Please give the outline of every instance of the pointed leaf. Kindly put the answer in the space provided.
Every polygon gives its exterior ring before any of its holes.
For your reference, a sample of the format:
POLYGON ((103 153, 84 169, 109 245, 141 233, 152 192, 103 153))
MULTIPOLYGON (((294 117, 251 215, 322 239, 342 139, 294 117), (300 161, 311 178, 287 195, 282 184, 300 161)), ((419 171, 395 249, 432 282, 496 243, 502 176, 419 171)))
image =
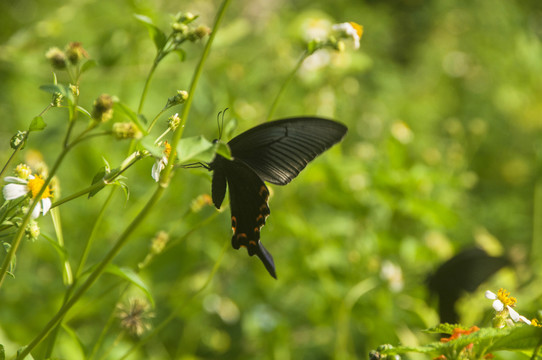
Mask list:
POLYGON ((164 148, 162 148, 154 143, 154 138, 153 140, 150 136, 146 136, 140 140, 140 144, 148 151, 150 152, 152 156, 156 158, 160 158, 164 155, 163 150, 164 152, 164 148))
POLYGON ((87 60, 81 67, 81 68, 80 72, 83 73, 97 66, 97 62, 95 60, 89 59, 91 60, 87 60))
POLYGON ((198 161, 209 162, 213 159, 215 151, 215 145, 200 135, 201 136, 190 137, 181 139, 177 148, 177 154, 181 162, 194 161, 198 161))
POLYGON ((126 267, 119 267, 113 264, 109 264, 105 271, 109 273, 120 277, 128 281, 139 288, 144 292, 152 306, 154 307, 154 300, 149 289, 137 273, 131 269, 126 267))
POLYGON ((138 14, 134 14, 135 18, 140 22, 148 29, 149 35, 153 41, 157 50, 160 51, 164 46, 166 42, 167 37, 153 22, 150 18, 144 15, 138 14))
POLYGON ((140 117, 126 105, 118 101, 114 103, 114 111, 123 114, 129 118, 138 128, 143 134, 144 136, 149 134, 148 133, 141 120, 143 119, 144 121, 144 117, 140 117))
POLYGON ((40 131, 44 129, 47 125, 41 116, 37 116, 33 118, 29 127, 29 131, 40 131))
POLYGON ((216 148, 216 153, 220 155, 229 160, 232 160, 231 150, 227 144, 228 143, 220 142, 220 141, 215 144, 216 148))

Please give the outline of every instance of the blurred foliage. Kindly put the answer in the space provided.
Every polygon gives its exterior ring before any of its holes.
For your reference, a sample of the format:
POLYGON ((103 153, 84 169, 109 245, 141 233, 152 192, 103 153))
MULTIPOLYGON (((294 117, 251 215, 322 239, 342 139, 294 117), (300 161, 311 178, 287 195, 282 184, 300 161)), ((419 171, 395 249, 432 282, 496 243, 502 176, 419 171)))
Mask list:
MULTIPOLYGON (((306 61, 278 104, 275 118, 314 114, 339 120, 350 127, 346 139, 310 165, 296 180, 286 187, 271 186, 271 215, 262 231, 262 241, 275 258, 278 280, 272 279, 257 260, 231 248, 229 211, 216 212, 210 205, 193 203, 201 194, 210 194, 210 175, 203 169, 177 171, 165 196, 114 262, 118 266, 136 269, 149 253, 149 244, 156 233, 164 229, 171 237, 165 249, 139 273, 154 298, 153 316, 145 320, 156 325, 173 314, 173 320, 131 354, 132 359, 288 359, 367 358, 369 351, 384 343, 417 346, 419 330, 438 324, 437 308, 425 285, 427 275, 461 249, 475 244, 496 249, 513 261, 516 270, 503 269, 484 287, 460 300, 460 316, 465 326, 491 324, 490 302, 481 300, 485 289, 513 288, 523 314, 533 317, 542 306, 540 282, 542 245, 542 185, 540 181, 542 110, 542 2, 534 1, 479 0, 470 2, 438 1, 253 1, 233 2, 218 33, 187 120, 185 136, 217 137, 216 114, 229 107, 226 117, 238 121, 235 135, 263 121, 275 96, 304 49, 303 43, 322 21, 332 23, 354 21, 365 26, 360 51, 318 52, 306 61), (220 266, 208 286, 200 291, 216 265, 220 266)), ((171 23, 170 15, 184 10, 199 15, 198 23, 212 25, 219 1, 118 1, 114 2, 9 0, 0 2, 0 154, 6 160, 11 153, 9 138, 26 126, 50 102, 50 94, 39 90, 40 85, 53 83, 51 69, 43 54, 51 47, 79 41, 98 65, 85 74, 81 86, 81 102, 88 109, 100 93, 110 93, 135 110, 156 50, 145 29, 132 14, 144 14, 165 30, 171 23)), ((25 242, 18 251, 15 278, 7 278, 0 293, 0 340, 9 355, 30 341, 58 309, 65 294, 60 257, 48 241, 25 242)), ((137 336, 122 336, 121 323, 113 317, 118 301, 127 304, 131 297, 146 297, 140 289, 128 286, 125 280, 108 272, 71 311, 58 335, 54 357, 76 359, 89 355, 105 327, 107 331, 97 355, 116 360, 139 341, 137 336)), ((156 186, 150 175, 153 160, 147 158, 125 174, 130 197, 116 192, 89 257, 89 265, 101 259, 156 186)), ((115 168, 125 155, 129 144, 105 137, 75 148, 58 174, 63 197, 87 187, 106 160, 115 168)), ((151 120, 178 90, 186 90, 204 44, 188 44, 184 63, 174 56, 167 58, 155 73, 142 115, 151 120)), ((90 199, 80 198, 59 207, 68 259, 77 264, 89 233, 108 194, 108 188, 90 199)), ((19 161, 41 154, 49 165, 56 159, 66 123, 66 114, 58 109, 46 115, 47 128, 31 137, 19 161)), ((40 219, 41 233, 54 237, 53 224, 48 217, 40 219)), ((158 123, 157 135, 166 128, 165 118, 180 110, 172 107, 158 123)), ((46 351, 43 346, 33 355, 37 358, 46 351)))

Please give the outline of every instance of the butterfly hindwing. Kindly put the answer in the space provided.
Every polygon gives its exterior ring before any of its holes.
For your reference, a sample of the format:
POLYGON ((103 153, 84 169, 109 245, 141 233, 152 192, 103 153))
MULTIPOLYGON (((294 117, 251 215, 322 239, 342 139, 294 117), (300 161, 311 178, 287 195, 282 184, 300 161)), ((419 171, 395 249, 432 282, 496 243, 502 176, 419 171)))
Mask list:
POLYGON ((311 117, 301 117, 280 120, 264 123, 249 130, 232 139, 229 143, 233 157, 244 162, 259 175, 262 180, 275 184, 284 185, 288 183, 300 173, 310 161, 343 138, 347 131, 346 125, 327 119, 311 117))
POLYGON ((232 241, 232 247, 236 249, 242 247, 246 248, 250 256, 257 255, 271 275, 276 278, 275 266, 272 256, 263 246, 260 241, 260 229, 265 223, 267 217, 270 213, 268 203, 269 191, 265 184, 254 171, 245 164, 236 160, 230 161, 218 155, 213 164, 214 169, 213 180, 213 199, 215 206, 220 207, 214 199, 220 197, 222 189, 220 177, 224 177, 228 184, 231 213, 231 223, 233 232, 232 241))
POLYGON ((297 176, 309 162, 343 138, 347 131, 346 126, 335 121, 312 117, 303 117, 279 120, 265 123, 255 127, 239 135, 228 142, 233 159, 229 160, 217 154, 214 160, 208 164, 208 169, 213 171, 212 188, 212 199, 215 206, 220 209, 226 190, 226 182, 229 191, 232 227, 233 231, 232 246, 236 249, 246 246, 249 256, 257 255, 271 275, 276 278, 275 266, 273 258, 260 241, 260 230, 270 212, 268 204, 269 191, 264 181, 279 185, 285 185, 297 176))

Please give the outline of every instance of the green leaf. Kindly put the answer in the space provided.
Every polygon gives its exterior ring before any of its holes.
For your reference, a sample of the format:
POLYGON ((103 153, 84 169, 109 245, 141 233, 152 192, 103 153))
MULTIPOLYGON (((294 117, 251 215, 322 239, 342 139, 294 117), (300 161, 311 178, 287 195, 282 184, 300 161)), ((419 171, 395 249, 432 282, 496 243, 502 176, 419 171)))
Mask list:
POLYGON ((81 68, 80 72, 83 73, 97 66, 97 62, 95 60, 89 59, 91 60, 87 60, 81 67, 81 68))
POLYGON ((140 144, 148 151, 150 152, 153 157, 157 158, 161 158, 164 154, 163 155, 164 148, 157 146, 154 142, 154 138, 153 140, 150 136, 146 136, 140 140, 140 144))
POLYGON ((176 55, 178 55, 181 62, 185 61, 186 55, 185 51, 180 48, 178 48, 172 51, 178 54, 176 55))
POLYGON ((40 89, 46 92, 53 94, 59 93, 64 97, 68 99, 72 104, 74 100, 73 95, 73 94, 69 87, 61 84, 48 84, 40 86, 40 89))
POLYGON ((0 345, 0 360, 5 360, 5 350, 3 345, 1 343, 0 345))
POLYGON ((83 342, 79 337, 77 334, 77 332, 67 325, 66 322, 62 322, 61 325, 64 331, 71 337, 74 342, 78 345, 79 355, 82 358, 84 358, 85 350, 85 346, 83 342))
POLYGON ((214 158, 215 150, 215 144, 209 141, 200 135, 201 136, 190 137, 181 139, 177 147, 177 154, 179 158, 180 162, 195 161, 210 162, 214 158))
POLYGON ((44 129, 47 125, 41 116, 37 116, 33 118, 29 127, 29 131, 40 131, 44 129))
POLYGON ((165 46, 167 37, 153 22, 150 18, 144 15, 134 14, 135 18, 140 22, 148 29, 149 35, 153 41, 158 52, 165 46))
POLYGON ((123 114, 129 118, 138 128, 143 134, 144 136, 148 135, 148 133, 141 120, 145 118, 141 117, 141 119, 137 114, 124 104, 120 102, 115 102, 114 105, 114 111, 123 114))
POLYGON ((154 307, 154 300, 149 289, 137 273, 131 269, 126 267, 119 267, 113 264, 109 264, 105 271, 109 273, 120 277, 128 281, 139 288, 144 292, 152 306, 154 307))
POLYGON ((89 199, 95 195, 104 188, 106 184, 103 181, 104 178, 109 172, 110 171, 108 166, 104 166, 99 170, 93 178, 91 185, 94 185, 100 182, 102 182, 102 186, 99 187, 89 192, 88 199, 89 197, 89 199))
POLYGON ((229 160, 232 160, 231 150, 227 144, 228 143, 220 142, 220 141, 215 144, 216 148, 216 153, 220 155, 229 160))

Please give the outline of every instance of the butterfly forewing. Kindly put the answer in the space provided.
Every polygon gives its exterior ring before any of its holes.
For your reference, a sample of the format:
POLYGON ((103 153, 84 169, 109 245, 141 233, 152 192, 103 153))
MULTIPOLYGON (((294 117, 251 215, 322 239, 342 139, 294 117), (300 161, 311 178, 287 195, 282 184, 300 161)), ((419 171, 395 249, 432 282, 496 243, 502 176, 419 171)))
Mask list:
POLYGON ((334 121, 320 118, 308 117, 285 119, 262 124, 251 129, 232 139, 228 144, 231 149, 233 157, 244 162, 259 175, 262 180, 275 184, 284 185, 288 183, 300 173, 310 161, 343 138, 347 130, 346 126, 334 121))
POLYGON ((219 209, 225 196, 226 184, 229 190, 232 228, 233 229, 232 246, 236 249, 246 247, 250 256, 257 255, 271 275, 276 278, 274 261, 270 253, 265 249, 260 241, 260 230, 270 212, 268 204, 269 191, 264 181, 280 185, 285 185, 298 175, 310 161, 343 138, 347 130, 346 126, 327 119, 309 117, 285 119, 266 123, 255 127, 239 135, 229 142, 233 160, 229 160, 217 154, 214 160, 207 167, 213 172, 212 191, 213 204, 219 209))

